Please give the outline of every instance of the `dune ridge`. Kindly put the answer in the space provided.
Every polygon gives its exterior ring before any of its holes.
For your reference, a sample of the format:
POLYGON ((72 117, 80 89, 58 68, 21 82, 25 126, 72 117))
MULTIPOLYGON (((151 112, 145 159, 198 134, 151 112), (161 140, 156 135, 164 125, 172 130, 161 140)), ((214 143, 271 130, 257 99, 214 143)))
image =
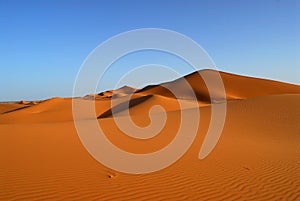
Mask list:
MULTIPOLYGON (((207 87, 202 77, 215 77, 219 74, 224 84, 226 95, 227 100, 244 99, 260 96, 272 95, 279 94, 300 93, 299 86, 276 81, 258 78, 255 78, 232 74, 219 71, 211 70, 200 70, 200 71, 192 73, 176 80, 158 85, 148 86, 139 90, 135 93, 156 94, 167 96, 173 96, 166 88, 181 88, 182 80, 186 80, 191 86, 197 97, 199 101, 210 102, 210 95, 207 87)), ((219 89, 213 88, 210 93, 217 93, 219 89)), ((183 88, 182 97, 187 97, 183 88)))

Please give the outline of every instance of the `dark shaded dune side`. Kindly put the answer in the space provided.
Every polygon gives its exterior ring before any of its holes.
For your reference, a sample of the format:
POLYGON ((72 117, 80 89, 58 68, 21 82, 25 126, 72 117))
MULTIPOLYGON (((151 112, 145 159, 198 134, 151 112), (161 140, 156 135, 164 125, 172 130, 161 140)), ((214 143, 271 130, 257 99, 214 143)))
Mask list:
POLYGON ((5 114, 13 112, 20 110, 22 110, 31 106, 23 106, 21 107, 20 107, 10 110, 4 112, 1 114, 5 114))
POLYGON ((111 108, 104 112, 96 118, 106 118, 110 117, 114 114, 121 112, 129 108, 129 109, 139 104, 140 104, 145 101, 152 97, 152 95, 146 95, 148 96, 144 96, 131 99, 127 101, 122 102, 111 108))
POLYGON ((0 103, 0 114, 3 114, 8 113, 12 111, 16 111, 21 108, 24 108, 24 105, 19 104, 15 103, 0 103))

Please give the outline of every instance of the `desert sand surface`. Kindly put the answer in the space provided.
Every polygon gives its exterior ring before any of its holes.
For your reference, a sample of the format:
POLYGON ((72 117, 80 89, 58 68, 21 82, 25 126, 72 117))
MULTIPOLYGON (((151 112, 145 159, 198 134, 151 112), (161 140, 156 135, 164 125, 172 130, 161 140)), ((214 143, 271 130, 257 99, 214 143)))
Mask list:
MULTIPOLYGON (((95 115, 99 124, 111 142, 123 150, 134 153, 147 153, 160 150, 172 140, 179 126, 181 110, 189 112, 200 108, 201 117, 197 134, 192 145, 182 158, 167 168, 153 173, 133 175, 115 171, 104 166, 94 159, 83 146, 77 134, 72 115, 72 98, 53 98, 46 101, 5 103, 0 103, 0 200, 300 200, 300 86, 275 81, 242 76, 220 72, 226 90, 227 112, 224 129, 216 147, 205 159, 199 160, 198 155, 211 120, 211 104, 223 104, 213 102, 202 78, 196 72, 171 82, 138 89, 127 87, 98 94, 92 94, 77 99, 82 102, 95 101, 95 115), (122 103, 126 102, 132 92, 129 114, 137 125, 146 126, 150 123, 148 112, 154 105, 162 105, 167 115, 167 122, 159 135, 147 140, 134 139, 124 134, 115 123, 114 118, 125 118, 128 114, 122 103), (197 97, 196 109, 185 90, 180 90, 182 79, 186 80, 192 87, 197 97), (164 86, 179 89, 182 100, 186 102, 186 108, 180 108, 177 99, 164 86), (118 101, 117 112, 112 119, 111 102, 114 99, 118 101)), ((200 75, 209 76, 217 71, 210 70, 199 71, 200 75)), ((77 121, 85 121, 88 126, 92 116, 84 116, 77 121)))

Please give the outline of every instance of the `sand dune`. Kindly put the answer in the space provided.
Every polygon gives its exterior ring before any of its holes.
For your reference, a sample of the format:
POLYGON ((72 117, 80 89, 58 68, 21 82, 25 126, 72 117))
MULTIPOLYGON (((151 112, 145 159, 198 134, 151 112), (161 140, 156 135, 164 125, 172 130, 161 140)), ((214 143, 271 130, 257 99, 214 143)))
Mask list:
MULTIPOLYGON (((253 97, 270 95, 279 94, 300 93, 300 89, 299 86, 280 82, 262 79, 241 76, 223 72, 219 72, 212 70, 200 70, 202 71, 195 72, 177 80, 159 85, 149 86, 136 92, 138 93, 151 94, 157 94, 170 97, 174 96, 166 88, 176 89, 181 88, 181 97, 189 98, 189 94, 187 93, 185 88, 182 88, 182 80, 186 80, 191 86, 197 97, 199 101, 210 102, 210 95, 203 79, 202 76, 207 78, 217 76, 216 74, 220 74, 225 87, 226 95, 227 100, 244 99, 253 97)), ((219 93, 219 89, 216 87, 211 89, 211 94, 216 93, 215 94, 219 93)))
MULTIPOLYGON (((180 124, 180 115, 183 110, 191 113, 200 108, 201 119, 195 141, 185 155, 175 163, 167 168, 153 173, 137 175, 126 174, 109 169, 92 158, 80 142, 73 122, 71 98, 55 98, 32 104, 25 102, 0 104, 0 200, 300 200, 300 151, 299 147, 300 137, 300 86, 268 80, 240 76, 221 72, 226 91, 227 105, 227 116, 221 137, 217 145, 210 155, 202 161, 197 158, 211 119, 210 97, 202 79, 195 73, 184 77, 191 85, 196 94, 198 107, 195 109, 195 101, 191 101, 188 92, 178 90, 186 108, 180 108, 178 101, 163 87, 180 88, 182 81, 178 80, 138 90, 127 87, 114 91, 116 104, 111 108, 112 91, 97 96, 95 100, 88 98, 77 98, 83 103, 94 101, 99 124, 111 142, 123 150, 134 153, 147 153, 157 151, 164 147, 173 139, 180 124), (119 129, 111 115, 113 109, 115 118, 127 118, 126 107, 129 103, 129 113, 136 124, 140 126, 147 126, 150 122, 148 114, 151 107, 161 105, 167 113, 167 122, 160 134, 147 140, 136 139, 128 136, 119 129)), ((80 120, 88 126, 91 124, 91 116, 83 116, 80 120)), ((207 76, 215 71, 206 70, 199 73, 207 76)), ((154 116, 159 114, 159 110, 154 116)))

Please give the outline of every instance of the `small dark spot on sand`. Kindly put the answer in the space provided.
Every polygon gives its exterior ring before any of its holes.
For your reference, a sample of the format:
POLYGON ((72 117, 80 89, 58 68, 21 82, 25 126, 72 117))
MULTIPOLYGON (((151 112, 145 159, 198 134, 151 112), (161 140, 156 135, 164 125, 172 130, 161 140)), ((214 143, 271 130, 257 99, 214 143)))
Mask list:
POLYGON ((109 177, 107 178, 111 178, 109 179, 114 178, 117 176, 116 173, 110 172, 109 172, 107 176, 109 177))

